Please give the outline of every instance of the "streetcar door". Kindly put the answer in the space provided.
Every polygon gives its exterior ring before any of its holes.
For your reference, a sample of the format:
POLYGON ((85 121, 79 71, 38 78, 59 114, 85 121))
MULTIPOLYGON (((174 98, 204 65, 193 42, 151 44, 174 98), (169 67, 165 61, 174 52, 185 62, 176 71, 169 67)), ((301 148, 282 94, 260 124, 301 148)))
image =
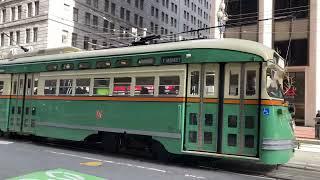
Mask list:
POLYGON ((22 127, 22 123, 23 113, 22 114, 23 108, 24 97, 25 79, 25 74, 14 74, 12 77, 12 84, 10 106, 9 125, 9 130, 13 132, 20 132, 22 127))
POLYGON ((26 82, 25 93, 25 99, 23 108, 23 120, 22 131, 26 133, 30 134, 34 133, 35 124, 35 120, 36 110, 34 105, 33 96, 36 95, 37 95, 38 79, 38 74, 27 74, 25 84, 26 82))
POLYGON ((188 84, 187 97, 185 129, 184 138, 184 149, 191 151, 214 152, 218 151, 217 150, 217 145, 218 129, 217 131, 218 123, 218 86, 219 64, 203 64, 201 65, 188 65, 188 84))
POLYGON ((248 156, 257 156, 258 139, 259 99, 259 93, 258 93, 260 84, 259 81, 259 63, 230 63, 225 65, 224 97, 223 106, 222 135, 221 153, 248 156))

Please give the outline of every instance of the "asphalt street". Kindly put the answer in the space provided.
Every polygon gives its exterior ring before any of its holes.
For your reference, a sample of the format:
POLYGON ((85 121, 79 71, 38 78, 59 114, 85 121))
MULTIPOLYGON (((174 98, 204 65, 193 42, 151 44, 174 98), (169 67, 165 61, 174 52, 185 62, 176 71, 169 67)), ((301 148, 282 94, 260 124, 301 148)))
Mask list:
POLYGON ((164 180, 168 179, 177 180, 182 179, 227 180, 235 179, 239 180, 264 179, 271 179, 266 177, 242 174, 219 170, 205 169, 189 166, 184 166, 173 164, 163 164, 149 159, 137 158, 134 156, 104 154, 75 149, 36 143, 26 140, 17 140, 2 138, 0 141, 0 159, 1 163, 0 172, 0 179, 24 179, 41 180, 45 179, 60 180, 83 180, 88 179, 92 180, 97 179, 120 180, 128 179, 132 180, 151 179, 155 180, 159 179, 164 180))

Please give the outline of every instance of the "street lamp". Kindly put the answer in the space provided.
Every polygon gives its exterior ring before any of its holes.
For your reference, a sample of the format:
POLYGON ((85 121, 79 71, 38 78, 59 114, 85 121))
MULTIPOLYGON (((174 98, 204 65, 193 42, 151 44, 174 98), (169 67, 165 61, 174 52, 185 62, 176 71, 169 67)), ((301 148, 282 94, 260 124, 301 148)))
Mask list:
POLYGON ((226 23, 228 20, 228 15, 225 10, 226 10, 226 5, 224 1, 225 0, 222 0, 220 4, 219 9, 217 13, 218 22, 220 33, 220 38, 223 38, 223 34, 225 31, 225 27, 226 23))

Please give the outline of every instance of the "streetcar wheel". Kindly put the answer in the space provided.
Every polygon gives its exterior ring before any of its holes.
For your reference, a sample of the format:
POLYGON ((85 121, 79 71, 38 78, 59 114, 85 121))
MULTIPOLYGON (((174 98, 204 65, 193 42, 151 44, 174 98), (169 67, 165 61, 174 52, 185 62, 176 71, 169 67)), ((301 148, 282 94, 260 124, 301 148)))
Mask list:
POLYGON ((119 150, 119 136, 117 134, 107 133, 108 134, 104 134, 102 138, 102 145, 105 152, 110 153, 117 153, 119 150))
POLYGON ((156 159, 162 162, 170 162, 172 158, 172 154, 171 154, 166 150, 162 144, 158 142, 154 142, 152 145, 152 152, 154 159, 156 159))

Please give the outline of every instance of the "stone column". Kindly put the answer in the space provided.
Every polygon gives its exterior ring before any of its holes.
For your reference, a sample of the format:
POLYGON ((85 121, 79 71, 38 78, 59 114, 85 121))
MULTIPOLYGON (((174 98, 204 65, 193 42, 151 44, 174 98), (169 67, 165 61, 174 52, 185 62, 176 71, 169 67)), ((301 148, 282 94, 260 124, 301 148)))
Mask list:
POLYGON ((266 46, 271 48, 273 43, 272 42, 272 22, 273 22, 271 18, 273 17, 273 0, 259 0, 259 19, 264 21, 259 21, 259 30, 258 41, 266 46), (269 20, 262 20, 264 19, 271 19, 269 20))
POLYGON ((310 24, 309 47, 309 65, 306 70, 305 77, 306 75, 305 92, 305 126, 314 126, 314 122, 313 118, 315 117, 317 110, 320 110, 320 54, 319 50, 320 46, 320 37, 318 33, 320 30, 320 23, 318 23, 320 19, 320 2, 317 0, 310 0, 310 24))

